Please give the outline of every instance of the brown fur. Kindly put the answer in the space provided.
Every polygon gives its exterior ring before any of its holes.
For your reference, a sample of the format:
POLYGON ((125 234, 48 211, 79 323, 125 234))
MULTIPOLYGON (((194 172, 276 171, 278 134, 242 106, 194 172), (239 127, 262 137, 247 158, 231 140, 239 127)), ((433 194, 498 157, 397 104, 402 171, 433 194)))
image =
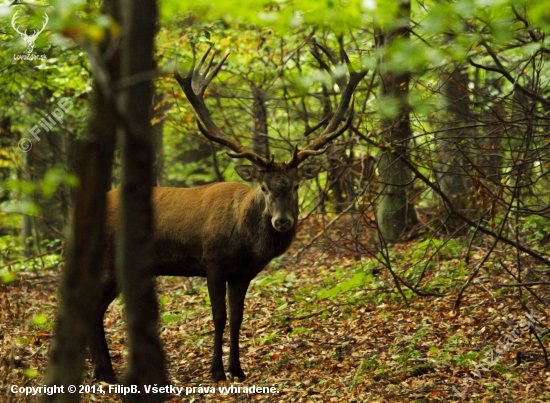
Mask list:
MULTIPOLYGON (((205 251, 222 256, 226 262, 233 262, 228 269, 226 273, 231 276, 240 267, 230 267, 242 265, 243 256, 248 255, 247 262, 254 267, 248 267, 245 273, 240 270, 239 275, 252 279, 269 261, 283 253, 291 243, 295 234, 295 228, 289 232, 279 233, 273 229, 268 216, 264 216, 265 205, 260 189, 252 190, 247 185, 232 183, 217 183, 189 189, 181 188, 154 188, 152 197, 155 221, 156 275, 195 276, 206 277, 205 251)), ((114 242, 120 193, 118 188, 108 193, 107 230, 110 245, 114 242)))
MULTIPOLYGON (((217 183, 190 189, 176 188, 154 188, 152 194, 155 228, 154 240, 156 257, 154 275, 195 276, 206 277, 211 301, 215 328, 214 353, 211 370, 215 382, 226 378, 222 362, 222 341, 226 318, 226 283, 229 287, 230 323, 230 353, 228 370, 235 376, 244 379, 245 375, 240 366, 238 340, 246 291, 250 282, 273 258, 282 254, 289 247, 295 236, 298 213, 297 185, 300 177, 297 168, 290 168, 282 164, 275 164, 268 170, 258 170, 251 167, 238 167, 237 171, 245 180, 258 182, 260 187, 253 189, 239 183, 217 183)), ((107 193, 107 229, 106 264, 100 308, 94 322, 94 329, 90 343, 95 378, 109 382, 116 382, 116 377, 113 371, 105 338, 103 323, 104 312, 119 293, 114 272, 114 248, 117 226, 120 191, 116 189, 107 193)))

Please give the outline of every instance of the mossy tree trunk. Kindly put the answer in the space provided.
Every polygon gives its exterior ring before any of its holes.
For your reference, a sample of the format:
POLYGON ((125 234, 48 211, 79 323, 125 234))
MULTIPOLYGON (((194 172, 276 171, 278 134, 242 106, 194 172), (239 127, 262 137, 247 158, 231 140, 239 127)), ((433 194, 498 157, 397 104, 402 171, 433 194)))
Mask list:
POLYGON ((396 27, 389 30, 378 30, 376 37, 376 44, 379 54, 380 94, 381 98, 389 99, 397 105, 397 113, 388 115, 382 110, 381 128, 384 132, 383 139, 389 148, 381 153, 378 166, 379 172, 378 180, 381 184, 381 192, 377 208, 377 219, 380 233, 386 241, 397 241, 408 231, 416 225, 418 221, 411 197, 412 177, 410 170, 403 164, 402 159, 408 152, 411 133, 408 101, 410 73, 393 71, 386 49, 397 39, 408 40, 410 36, 409 23, 411 7, 409 2, 400 3, 399 22, 396 27))

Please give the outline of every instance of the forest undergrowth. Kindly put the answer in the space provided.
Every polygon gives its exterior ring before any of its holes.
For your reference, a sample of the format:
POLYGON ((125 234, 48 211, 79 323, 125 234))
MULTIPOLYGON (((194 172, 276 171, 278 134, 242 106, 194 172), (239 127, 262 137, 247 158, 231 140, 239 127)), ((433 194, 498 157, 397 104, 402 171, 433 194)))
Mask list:
MULTIPOLYGON (((158 280, 162 337, 170 384, 183 389, 183 396, 168 396, 170 402, 236 401, 317 402, 550 402, 550 368, 545 367, 545 350, 540 346, 548 346, 544 314, 533 309, 538 340, 531 334, 525 314, 526 291, 519 297, 517 287, 501 285, 516 282, 506 271, 515 271, 516 253, 498 244, 464 294, 459 309, 453 309, 457 294, 468 277, 483 259, 491 240, 474 244, 468 249, 460 238, 443 244, 418 237, 408 242, 394 245, 388 248, 392 272, 422 292, 442 296, 419 296, 402 283, 400 292, 390 271, 378 259, 352 252, 338 226, 318 237, 313 245, 305 248, 322 227, 317 220, 310 219, 303 225, 291 250, 274 262, 253 281, 247 296, 241 336, 241 361, 248 379, 242 383, 227 381, 225 386, 241 387, 241 392, 223 394, 208 380, 214 329, 204 280, 166 277, 158 280), (253 387, 274 387, 277 393, 241 393, 253 387), (209 393, 214 386, 218 393, 209 393)), ((60 273, 58 269, 18 272, 12 282, 0 285, 0 402, 35 402, 39 398, 12 394, 11 386, 41 386, 53 327, 60 273)), ((115 370, 122 377, 127 355, 122 299, 118 298, 106 314, 105 327, 115 370)), ((84 393, 81 401, 120 402, 120 394, 84 393)), ((107 392, 109 386, 91 380, 91 364, 88 358, 83 384, 101 386, 107 392)), ((531 286, 542 299, 541 304, 548 302, 547 284, 531 286)), ((545 269, 522 255, 523 271, 545 269)))

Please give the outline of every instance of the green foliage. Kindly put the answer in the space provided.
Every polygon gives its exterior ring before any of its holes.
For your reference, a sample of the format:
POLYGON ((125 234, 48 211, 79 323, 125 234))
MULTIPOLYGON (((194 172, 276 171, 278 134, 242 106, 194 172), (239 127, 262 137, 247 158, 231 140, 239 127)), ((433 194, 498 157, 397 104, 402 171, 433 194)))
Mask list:
POLYGON ((21 271, 27 271, 32 270, 36 272, 44 268, 48 269, 53 267, 57 267, 63 260, 60 247, 61 243, 59 240, 53 240, 45 239, 41 241, 41 248, 48 251, 41 256, 25 258, 25 248, 18 236, 8 235, 0 236, 0 281, 3 283, 8 283, 17 279, 17 273, 21 271))
POLYGON ((181 315, 176 314, 164 313, 162 316, 162 320, 164 324, 168 324, 176 322, 179 322, 181 318, 181 315))
POLYGON ((418 329, 412 338, 407 348, 399 351, 399 352, 395 357, 401 364, 404 367, 406 367, 411 359, 420 357, 421 353, 417 348, 417 344, 420 339, 424 336, 429 329, 428 327, 423 327, 418 329))
POLYGON ((531 215, 524 218, 521 223, 517 225, 517 229, 522 233, 525 234, 525 239, 532 244, 538 245, 548 251, 550 247, 546 241, 546 246, 543 245, 544 241, 550 240, 550 218, 547 218, 541 215, 531 215))
POLYGON ((0 184, 0 192, 9 192, 20 195, 21 199, 13 199, 3 203, 1 206, 3 212, 7 213, 11 213, 15 212, 30 215, 41 215, 41 210, 40 206, 33 202, 29 195, 37 196, 42 196, 47 199, 51 198, 62 187, 67 186, 71 188, 77 187, 78 181, 75 175, 68 172, 59 166, 55 166, 45 172, 43 179, 34 181, 15 179, 6 180, 3 184, 0 184))
POLYGON ((345 281, 341 282, 335 286, 329 289, 320 290, 317 294, 317 299, 331 299, 340 294, 345 293, 351 290, 364 284, 366 285, 371 283, 373 279, 372 275, 365 275, 365 273, 361 272, 357 273, 351 278, 345 281))

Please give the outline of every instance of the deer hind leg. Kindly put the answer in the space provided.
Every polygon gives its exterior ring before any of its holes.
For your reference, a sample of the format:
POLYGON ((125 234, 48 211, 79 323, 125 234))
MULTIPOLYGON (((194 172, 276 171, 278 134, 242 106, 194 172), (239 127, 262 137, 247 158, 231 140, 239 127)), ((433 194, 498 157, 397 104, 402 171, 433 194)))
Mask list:
POLYGON ((241 367, 239 351, 239 334, 243 318, 244 302, 246 293, 250 282, 246 282, 229 281, 228 284, 228 295, 230 314, 230 349, 228 371, 233 377, 237 377, 241 382, 245 380, 246 376, 241 367))
POLYGON ((109 277, 103 281, 101 285, 99 306, 93 319, 92 329, 92 333, 90 337, 89 345, 94 368, 93 375, 94 379, 100 380, 109 383, 117 383, 117 378, 112 367, 108 346, 106 341, 103 321, 105 312, 111 303, 118 295, 119 291, 114 278, 109 277))
POLYGON ((215 329, 214 346, 214 350, 212 362, 210 370, 214 382, 217 382, 221 380, 226 380, 225 372, 223 367, 222 354, 223 334, 227 318, 225 298, 226 294, 226 280, 223 276, 215 274, 211 275, 209 272, 207 276, 208 289, 211 302, 214 325, 215 329))

